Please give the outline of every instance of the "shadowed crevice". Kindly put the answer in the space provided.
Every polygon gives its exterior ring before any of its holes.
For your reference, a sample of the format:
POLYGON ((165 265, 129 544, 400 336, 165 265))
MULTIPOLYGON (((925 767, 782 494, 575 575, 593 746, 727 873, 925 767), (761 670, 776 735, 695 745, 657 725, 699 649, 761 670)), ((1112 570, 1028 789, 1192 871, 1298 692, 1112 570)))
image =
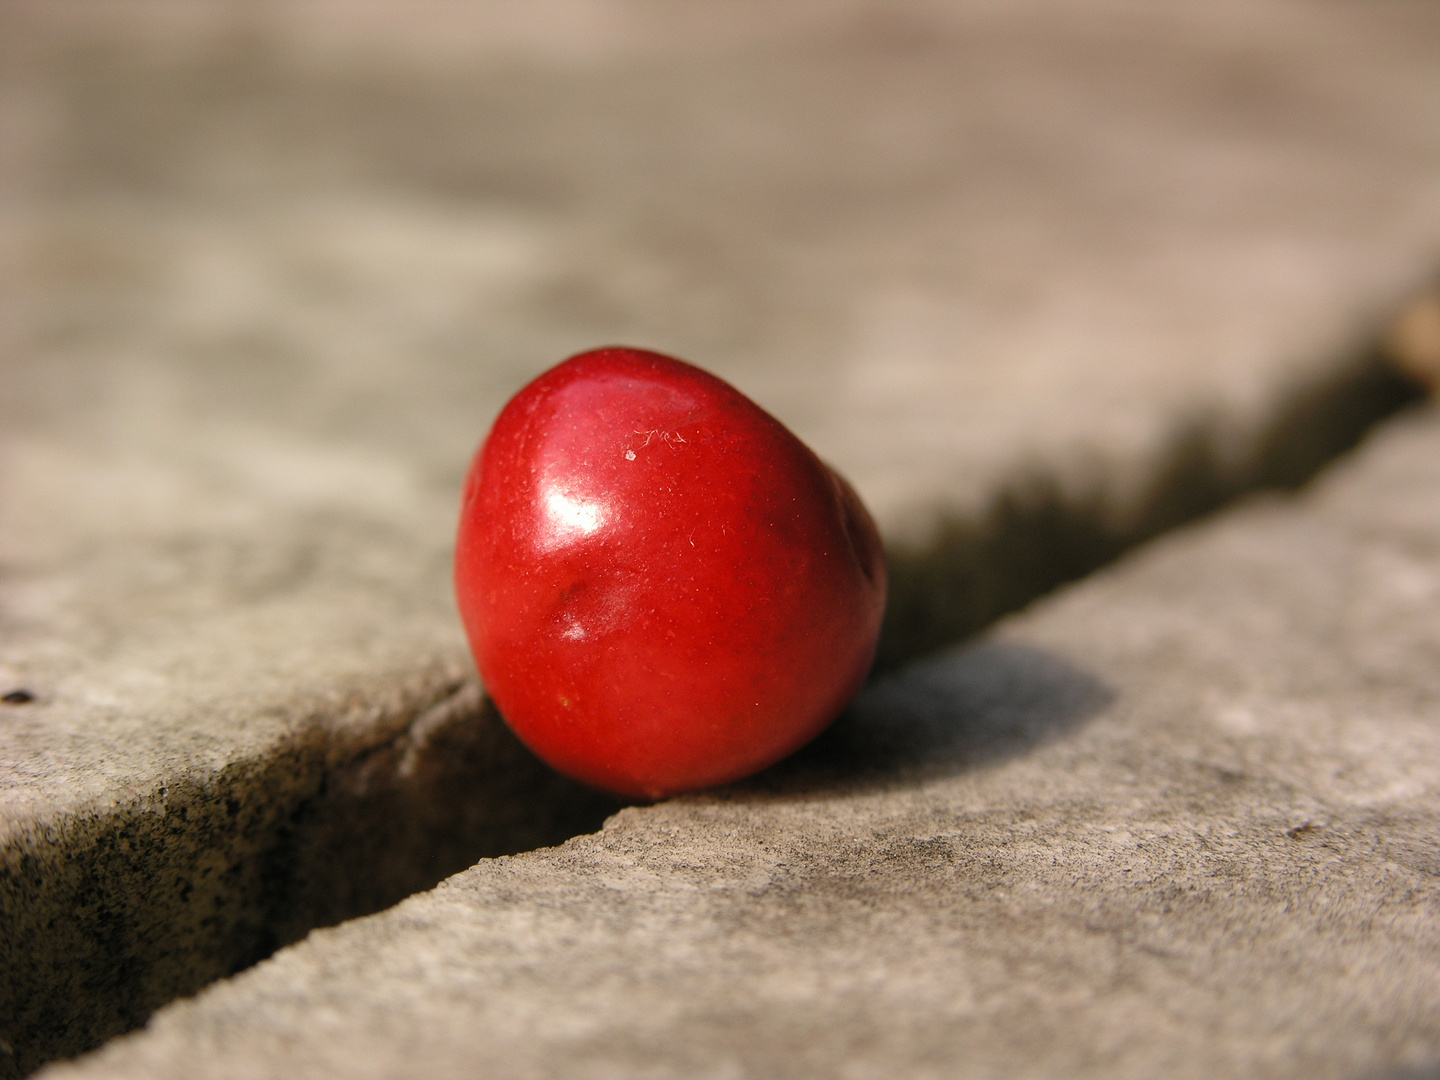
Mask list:
POLYGON ((437 696, 414 702, 412 718, 398 737, 335 763, 334 737, 321 728, 295 737, 260 760, 234 765, 208 778, 178 778, 122 807, 68 819, 60 829, 16 839, 0 856, 0 1078, 22 1076, 57 1058, 73 1056, 142 1024, 159 1006, 251 965, 313 929, 383 909, 484 858, 549 846, 598 828, 621 804, 557 775, 520 745, 472 680, 441 687, 437 696))
POLYGON ((1043 476, 1027 476, 1002 491, 982 519, 945 519, 931 541, 921 547, 895 546, 889 553, 890 594, 874 671, 877 675, 971 635, 1064 584, 1083 578, 1137 545, 1220 508, 1239 497, 1259 489, 1299 487, 1339 455, 1353 448, 1375 424, 1424 396, 1420 384, 1397 371, 1379 349, 1371 350, 1328 377, 1293 392, 1238 463, 1218 451, 1218 423, 1199 420, 1178 431, 1153 471, 1153 477, 1133 511, 1118 516, 1103 490, 1078 497, 1066 494, 1056 480, 1043 476))

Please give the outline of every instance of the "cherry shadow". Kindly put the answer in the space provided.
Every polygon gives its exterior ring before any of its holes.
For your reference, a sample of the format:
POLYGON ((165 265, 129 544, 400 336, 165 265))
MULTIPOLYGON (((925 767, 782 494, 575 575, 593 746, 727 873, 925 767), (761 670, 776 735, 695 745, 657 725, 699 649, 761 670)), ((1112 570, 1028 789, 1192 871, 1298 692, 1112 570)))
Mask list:
POLYGON ((1023 643, 991 640, 941 653, 872 682, 830 728, 800 752, 763 773, 730 789, 737 794, 796 796, 824 791, 832 793, 911 785, 1004 760, 1071 733, 1102 711, 1116 696, 1102 681, 1055 654, 1023 643))

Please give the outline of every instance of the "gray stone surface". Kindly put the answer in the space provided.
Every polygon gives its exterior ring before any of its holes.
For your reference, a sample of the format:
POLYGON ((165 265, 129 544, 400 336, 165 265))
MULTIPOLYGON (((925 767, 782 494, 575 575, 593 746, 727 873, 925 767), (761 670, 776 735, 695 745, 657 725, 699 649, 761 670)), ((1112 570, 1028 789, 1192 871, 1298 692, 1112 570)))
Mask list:
POLYGON ((1398 423, 1300 498, 1266 498, 1147 548, 1000 627, 977 646, 924 661, 867 689, 838 727, 786 766, 727 790, 619 812, 598 835, 478 865, 384 913, 324 931, 159 1016, 89 1059, 43 1072, 44 1080, 272 1077, 1156 1077, 1335 1078, 1429 1074, 1440 1059, 1440 417, 1432 408, 1398 423))
POLYGON ((36 696, 0 712, 0 1075, 81 1048, 318 923, 385 904, 483 855, 550 842, 599 823, 609 806, 553 778, 524 756, 481 705, 448 598, 448 554, 458 482, 469 454, 507 394, 570 351, 617 339, 674 351, 729 376, 849 474, 895 536, 921 536, 943 515, 970 521, 1029 473, 1110 519, 1142 518, 1186 434, 1205 433, 1209 468, 1249 476, 1297 399, 1370 383, 1355 351, 1440 259, 1440 11, 1414 4, 1026 4, 734 7, 705 4, 423 5, 204 4, 11 3, 0 22, 0 683, 36 696))

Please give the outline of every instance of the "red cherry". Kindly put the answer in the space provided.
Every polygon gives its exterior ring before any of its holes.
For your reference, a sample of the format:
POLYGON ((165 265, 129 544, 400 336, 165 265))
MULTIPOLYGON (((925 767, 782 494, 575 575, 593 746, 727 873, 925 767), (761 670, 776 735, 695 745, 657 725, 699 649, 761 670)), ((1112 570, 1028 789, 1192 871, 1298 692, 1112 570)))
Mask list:
POLYGON ((883 550, 875 525, 852 489, 781 424, 728 384, 693 366, 658 353, 607 347, 576 356, 530 382, 503 410, 472 466, 465 486, 456 557, 457 602, 485 685, 512 729, 534 752, 562 773, 618 794, 654 798, 743 778, 790 754, 825 729, 858 690, 873 659, 887 589, 883 550))

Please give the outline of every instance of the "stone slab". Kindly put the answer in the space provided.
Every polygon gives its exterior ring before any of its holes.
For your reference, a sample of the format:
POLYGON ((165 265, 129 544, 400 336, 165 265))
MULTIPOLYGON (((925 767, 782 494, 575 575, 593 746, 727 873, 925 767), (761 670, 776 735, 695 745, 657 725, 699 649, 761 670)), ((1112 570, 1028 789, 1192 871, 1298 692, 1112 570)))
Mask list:
POLYGON ((324 931, 157 1017, 92 1057, 41 1073, 46 1080, 270 1077, 795 1077, 1337 1078, 1433 1075, 1440 1061, 1440 412, 1403 419, 1301 498, 1265 498, 1142 550, 997 629, 978 645, 923 661, 870 687, 831 733, 787 764, 741 786, 617 813, 599 834, 476 866, 386 912, 324 931))
POLYGON ((158 1003, 247 963, 312 925, 385 904, 487 853, 524 849, 596 825, 611 807, 549 776, 516 748, 480 702, 448 598, 448 555, 458 481, 469 454, 506 395, 567 352, 615 339, 672 350, 729 376, 847 472, 896 537, 976 516, 1032 473, 1120 518, 1142 512, 1174 444, 1200 427, 1216 469, 1243 467, 1307 390, 1346 382, 1385 314, 1440 262, 1440 13, 1414 4, 992 4, 733 8, 621 3, 539 6, 430 5, 400 20, 387 5, 224 5, 13 3, 0 8, 0 492, 0 683, 34 700, 0 709, 0 927, 0 1069, 22 1070, 139 1021, 158 1003))

